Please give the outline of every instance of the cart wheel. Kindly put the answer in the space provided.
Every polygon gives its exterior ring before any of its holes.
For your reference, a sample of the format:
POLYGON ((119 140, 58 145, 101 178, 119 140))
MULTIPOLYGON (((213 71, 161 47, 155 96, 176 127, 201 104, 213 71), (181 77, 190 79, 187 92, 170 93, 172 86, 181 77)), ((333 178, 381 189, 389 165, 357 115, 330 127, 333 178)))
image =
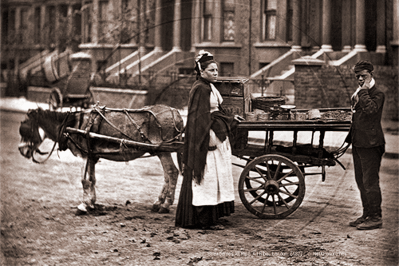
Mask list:
POLYGON ((52 90, 49 97, 49 110, 54 111, 58 109, 58 108, 62 108, 62 96, 58 88, 56 88, 52 90))
MULTIPOLYGON (((274 201, 270 199, 267 199, 267 200, 263 197, 258 197, 258 194, 259 195, 257 190, 249 190, 250 194, 259 201, 263 203, 266 201, 267 206, 272 206, 276 203, 276 206, 281 206, 284 204, 284 200, 287 204, 288 203, 295 199, 294 197, 285 194, 281 195, 282 200, 279 198, 274 201)), ((274 176, 276 173, 277 166, 276 162, 272 162, 269 166, 271 176, 274 176)), ((253 188, 250 179, 245 179, 245 185, 247 189, 251 189, 253 188)), ((281 177, 284 176, 283 169, 283 168, 288 169, 286 168, 288 167, 284 166, 279 168, 279 173, 276 175, 281 177)), ((298 196, 299 191, 299 187, 298 186, 292 194, 298 196)), ((303 174, 305 170, 303 166, 299 166, 300 170, 303 174)), ((265 167, 265 163, 261 163, 263 164, 261 165, 265 167)), ((289 176, 295 175, 295 173, 293 173, 289 176)))
POLYGON ((250 162, 244 169, 240 177, 239 184, 239 192, 240 198, 245 207, 252 213, 263 219, 280 218, 285 218, 293 212, 299 207, 303 200, 305 192, 305 183, 303 174, 297 165, 289 159, 280 155, 263 155, 250 162))

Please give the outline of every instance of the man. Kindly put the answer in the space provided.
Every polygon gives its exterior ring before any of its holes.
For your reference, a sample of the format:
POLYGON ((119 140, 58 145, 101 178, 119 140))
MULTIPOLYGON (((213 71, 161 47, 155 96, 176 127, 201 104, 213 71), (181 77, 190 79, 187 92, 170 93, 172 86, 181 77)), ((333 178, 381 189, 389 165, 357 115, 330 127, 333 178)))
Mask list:
POLYGON ((351 129, 345 141, 352 144, 352 150, 356 183, 360 192, 361 199, 363 207, 363 215, 355 220, 348 224, 360 230, 369 230, 382 227, 381 202, 381 192, 379 184, 379 171, 383 153, 385 152, 385 142, 381 122, 382 111, 385 97, 383 92, 376 87, 373 75, 373 65, 367 61, 359 61, 354 67, 355 77, 359 86, 351 98, 351 107, 353 112, 351 129))

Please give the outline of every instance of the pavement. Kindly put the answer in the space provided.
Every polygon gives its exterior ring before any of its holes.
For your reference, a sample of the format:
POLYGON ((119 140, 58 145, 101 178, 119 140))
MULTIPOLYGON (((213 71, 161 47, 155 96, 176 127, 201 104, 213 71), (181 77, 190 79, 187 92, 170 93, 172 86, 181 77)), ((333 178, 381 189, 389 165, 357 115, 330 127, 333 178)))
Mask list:
MULTIPOLYGON (((382 125, 386 142, 384 157, 399 159, 399 136, 398 132, 399 126, 399 121, 383 120, 382 125)), ((0 111, 7 111, 25 113, 30 109, 36 109, 40 107, 44 109, 48 109, 48 104, 44 103, 38 103, 30 101, 24 98, 2 97, 4 98, 0 98, 0 111)), ((342 145, 347 134, 346 132, 326 132, 324 143, 324 147, 330 150, 338 149, 342 145)), ((293 132, 287 131, 282 131, 280 132, 275 132, 274 137, 275 141, 288 142, 292 142, 293 138, 293 132)), ((310 143, 311 137, 311 132, 300 132, 298 135, 298 143, 310 143)), ((264 142, 264 132, 250 132, 249 137, 257 142, 264 142)), ((315 132, 313 144, 317 145, 318 136, 315 132)), ((180 110, 184 120, 186 114, 186 110, 180 110)), ((346 152, 351 152, 350 147, 346 152)))

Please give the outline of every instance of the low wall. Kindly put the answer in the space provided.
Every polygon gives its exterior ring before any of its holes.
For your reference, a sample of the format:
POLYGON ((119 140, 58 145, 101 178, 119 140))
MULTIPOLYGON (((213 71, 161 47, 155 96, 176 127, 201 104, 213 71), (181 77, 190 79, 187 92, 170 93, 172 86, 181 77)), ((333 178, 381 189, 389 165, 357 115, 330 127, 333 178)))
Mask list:
POLYGON ((6 96, 7 84, 6 82, 0 82, 0 97, 4 97, 6 96))
POLYGON ((115 88, 91 87, 90 90, 92 92, 94 103, 98 102, 100 106, 105 106, 109 108, 120 108, 135 109, 144 107, 147 103, 147 96, 148 92, 145 90, 118 89, 115 88))
POLYGON ((47 87, 40 87, 32 86, 28 86, 27 91, 27 100, 35 102, 46 103, 48 102, 50 94, 52 89, 47 87))
MULTIPOLYGON (((121 108, 134 109, 141 108, 147 104, 147 96, 148 92, 145 90, 139 90, 123 89, 113 88, 95 87, 91 87, 90 90, 92 92, 94 104, 98 102, 101 106, 105 106, 111 108, 121 108)), ((51 92, 52 88, 43 87, 29 86, 27 93, 27 100, 40 103, 47 103, 51 92)))
MULTIPOLYGON (((302 64, 299 63, 295 65, 295 72, 294 76, 295 84, 295 104, 298 109, 345 107, 350 107, 350 98, 358 86, 351 66, 341 66, 337 67, 317 63, 319 62, 302 64)), ((398 121, 398 90, 398 68, 390 66, 375 66, 374 73, 374 78, 376 82, 376 86, 385 93, 385 100, 383 112, 383 119, 398 121)))

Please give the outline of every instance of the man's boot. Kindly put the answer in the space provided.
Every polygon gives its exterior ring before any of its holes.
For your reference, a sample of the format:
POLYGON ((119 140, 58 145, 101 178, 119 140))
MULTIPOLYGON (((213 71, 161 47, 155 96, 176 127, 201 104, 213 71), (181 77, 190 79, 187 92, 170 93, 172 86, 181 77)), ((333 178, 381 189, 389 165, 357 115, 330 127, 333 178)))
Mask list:
POLYGON ((366 220, 368 216, 365 214, 364 214, 360 217, 359 217, 354 221, 352 221, 348 224, 353 227, 357 227, 360 224, 364 223, 366 220))
POLYGON ((367 220, 366 218, 366 221, 356 226, 357 229, 360 230, 370 230, 380 228, 382 227, 382 218, 379 216, 371 216, 370 218, 369 216, 367 220))

